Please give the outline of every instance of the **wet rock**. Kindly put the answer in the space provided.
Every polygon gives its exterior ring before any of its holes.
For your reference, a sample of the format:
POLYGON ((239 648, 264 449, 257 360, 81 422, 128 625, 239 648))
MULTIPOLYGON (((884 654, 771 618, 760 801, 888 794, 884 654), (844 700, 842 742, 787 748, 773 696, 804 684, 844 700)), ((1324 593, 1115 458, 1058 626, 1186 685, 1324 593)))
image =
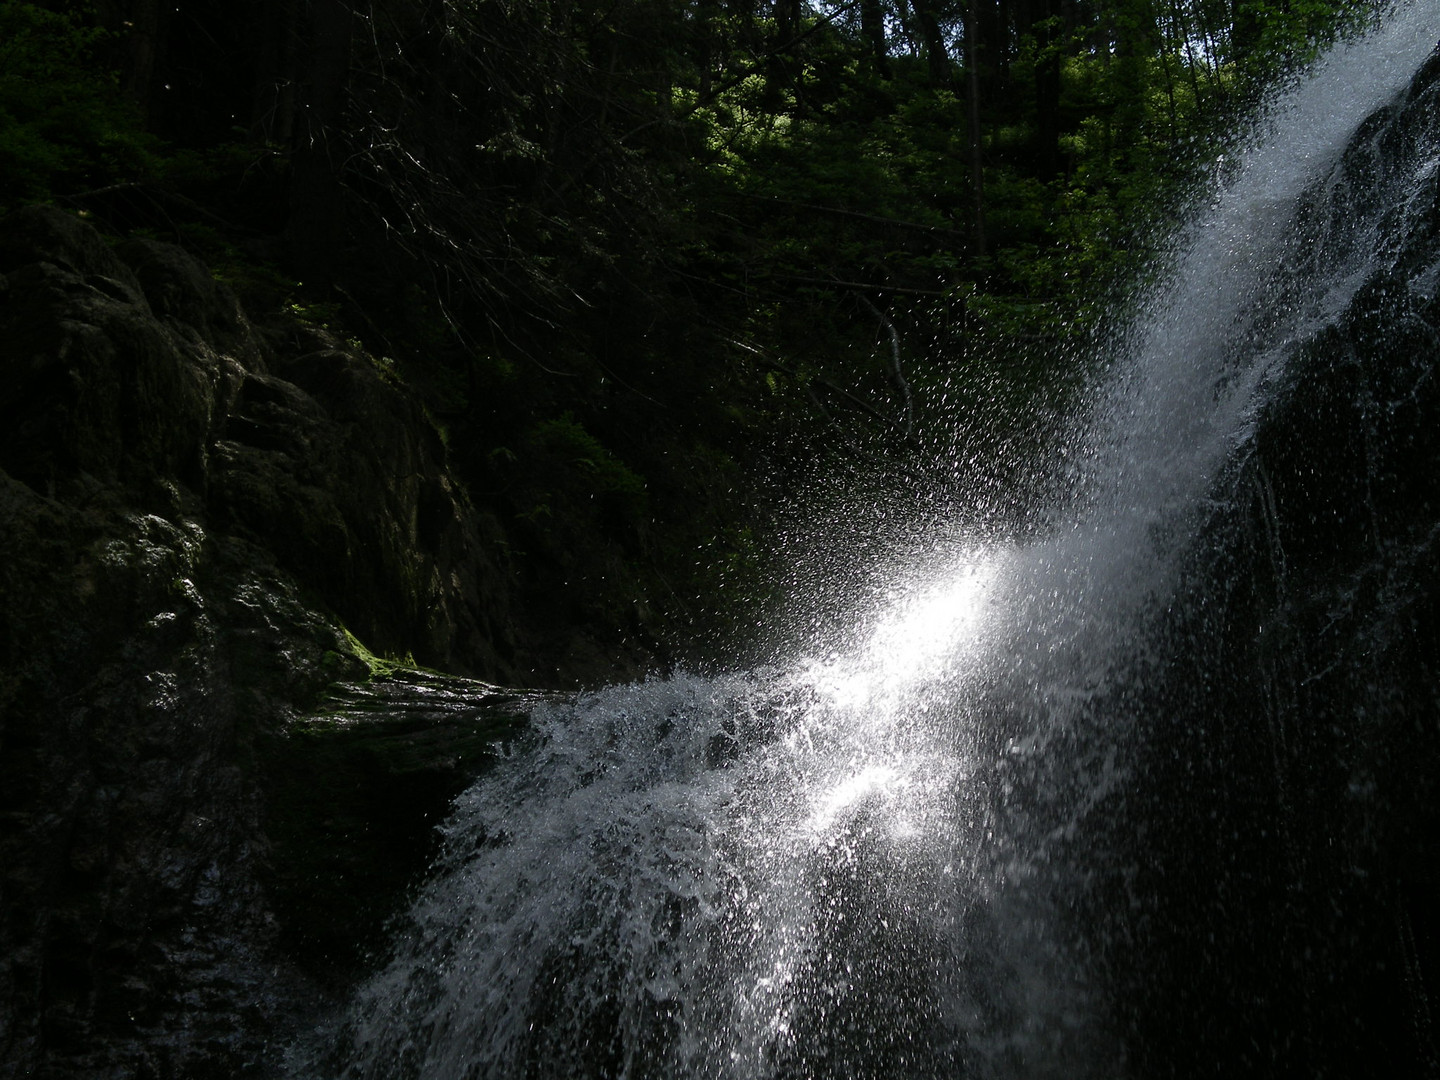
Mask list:
MULTIPOLYGON (((1155 720, 1130 798, 1146 831, 1124 842, 1139 870, 1105 894, 1105 902, 1132 911, 1125 939, 1106 942, 1115 952, 1115 1010, 1141 1076, 1420 1076, 1434 1073, 1433 1004, 1440 987, 1440 647, 1440 448, 1435 419, 1440 400, 1440 227, 1440 177, 1434 168, 1436 118, 1440 115, 1440 63, 1428 63, 1407 95, 1369 121, 1336 168, 1302 205, 1293 265, 1283 268, 1277 294, 1291 295, 1282 274, 1310 275, 1322 254, 1352 271, 1353 295, 1337 291, 1302 341, 1284 341, 1245 453, 1217 484, 1205 541, 1167 618, 1164 643, 1148 661, 1149 684, 1121 706, 1155 720), (1384 242, 1361 262, 1341 246, 1347 228, 1376 206, 1385 209, 1384 242), (1397 200, 1388 179, 1418 179, 1417 197, 1397 200)), ((1362 250, 1375 239, 1359 230, 1353 240, 1362 250)))
POLYGON ((285 1033, 317 1000, 315 977, 334 974, 324 920, 358 935, 378 925, 424 857, 427 833, 455 787, 485 764, 488 741, 506 729, 513 702, 454 715, 407 698, 391 702, 399 719, 354 721, 327 686, 375 680, 372 664, 341 623, 373 647, 465 673, 506 679, 504 577, 488 551, 494 535, 445 471, 444 448, 422 412, 368 355, 310 340, 293 354, 283 346, 305 336, 258 332, 229 291, 180 248, 135 238, 113 248, 84 222, 52 208, 28 208, 0 222, 0 807, 0 1074, 45 1077, 210 1077, 273 1073, 285 1033))
POLYGON ((246 769, 253 759, 229 678, 224 633, 207 598, 206 536, 196 524, 115 508, 76 509, 41 497, 3 476, 3 588, 9 604, 1 640, 13 663, 0 690, 5 779, 0 804, 0 879, 4 900, 0 923, 1 1064, 25 1076, 94 1076, 164 1058, 163 1076, 254 1055, 255 1031, 241 1015, 251 998, 283 995, 272 986, 271 917, 257 882, 263 844, 261 793, 246 769))
POLYGON ((119 244, 115 251, 134 276, 155 315, 169 323, 172 328, 186 330, 197 340, 212 344, 223 352, 238 353, 249 367, 259 366, 260 356, 251 339, 252 331, 237 299, 219 284, 206 266, 183 249, 143 237, 132 237, 119 244))
POLYGON ((269 834, 278 856, 268 882, 286 915, 283 943, 317 977, 341 985, 365 972, 365 964, 383 951, 382 933, 400 901, 438 853, 437 825, 446 817, 451 802, 501 751, 500 744, 520 731, 521 719, 542 695, 494 690, 480 695, 474 683, 411 669, 378 670, 371 679, 332 685, 312 712, 294 719, 264 743, 274 784, 275 826, 269 834))

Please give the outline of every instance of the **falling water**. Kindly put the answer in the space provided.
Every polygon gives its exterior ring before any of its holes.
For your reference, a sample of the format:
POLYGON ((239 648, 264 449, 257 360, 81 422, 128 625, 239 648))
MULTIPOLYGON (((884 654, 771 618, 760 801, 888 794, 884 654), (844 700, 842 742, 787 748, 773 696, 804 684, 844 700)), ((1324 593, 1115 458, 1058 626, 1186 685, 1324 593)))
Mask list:
MULTIPOLYGON (((1440 34, 1440 6, 1421 0, 1398 6, 1371 35, 1338 51, 1270 104, 1258 132, 1175 243, 1172 264, 1130 335, 1121 361, 1063 447, 1072 479, 1043 534, 1008 546, 953 537, 891 571, 885 605, 855 612, 855 631, 822 655, 763 671, 617 687, 540 708, 514 753, 457 800, 435 871, 397 935, 392 959, 358 993, 347 1014, 296 1056, 296 1073, 372 1077, 1113 1077, 1165 1058, 1154 1031, 1189 1006, 1172 992, 1180 977, 1146 970, 1156 919, 1174 906, 1149 861, 1145 804, 1170 774, 1154 703, 1194 695, 1174 684, 1169 648, 1202 619, 1205 548, 1236 531, 1227 521, 1253 502, 1265 411, 1295 376, 1297 348, 1340 321, 1378 270, 1392 272, 1435 202, 1436 124, 1404 138, 1372 114, 1394 115, 1440 34), (1362 192, 1343 155, 1363 125, 1386 149, 1385 187, 1362 192), (1147 986, 1172 1004, 1142 1002, 1147 986)), ((1438 261, 1406 267, 1405 287, 1433 300, 1438 261)), ((1278 891, 1314 883, 1299 869, 1278 891)), ((1194 1060, 1169 1074, 1213 1074, 1194 1060)))

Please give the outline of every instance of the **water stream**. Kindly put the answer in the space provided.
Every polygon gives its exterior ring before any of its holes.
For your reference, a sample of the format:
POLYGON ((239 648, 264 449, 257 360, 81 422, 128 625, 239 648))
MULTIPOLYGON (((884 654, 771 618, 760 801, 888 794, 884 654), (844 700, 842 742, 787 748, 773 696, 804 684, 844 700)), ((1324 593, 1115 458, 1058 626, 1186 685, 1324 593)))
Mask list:
MULTIPOLYGON (((1124 1075, 1218 1075, 1232 1040, 1176 1024, 1176 1039, 1212 1048, 1215 1062, 1168 1063, 1157 1033, 1175 1016, 1197 1017, 1174 972, 1146 973, 1182 951, 1155 922, 1189 903, 1155 882, 1184 860, 1184 829, 1205 841, 1203 791, 1178 818, 1155 814, 1175 759, 1195 750, 1196 724, 1172 745, 1155 703, 1206 700, 1206 679, 1177 684, 1175 652, 1202 623, 1223 643, 1243 619, 1196 614, 1234 592, 1202 583, 1233 564, 1240 524, 1264 499, 1266 413, 1299 379, 1297 350, 1344 321, 1378 272, 1396 277, 1416 303, 1433 301, 1440 262, 1420 260, 1408 238, 1435 226, 1436 109, 1405 121, 1399 104, 1440 37, 1440 4, 1420 0, 1396 7, 1370 36, 1340 49, 1271 101, 1253 137, 1221 168, 1224 178, 1174 240, 1170 264, 1064 446, 1066 484, 1045 532, 1003 546, 952 530, 883 571, 885 602, 856 608, 853 632, 823 652, 766 670, 620 686, 542 707, 512 755, 461 797, 444 829, 444 852, 383 967, 360 991, 348 1013, 295 1055, 297 1074, 444 1078, 1110 1077, 1124 1075), (1384 147, 1385 168, 1360 184, 1351 157, 1357 130, 1384 147)), ((1284 913, 1308 911, 1282 898, 1323 880, 1297 825, 1286 842, 1299 868, 1272 889, 1284 913)), ((1215 770, 1251 745, 1275 752, 1278 707, 1258 706, 1255 734, 1233 735, 1215 770)), ((1264 770, 1264 784, 1292 791, 1298 751, 1264 770)), ((1284 1075, 1288 1049, 1270 1047, 1249 1075, 1284 1075)), ((1198 940, 1229 924, 1202 904, 1190 929, 1198 940)), ((1260 686, 1215 698, 1265 699, 1260 686)), ((1265 832, 1259 810, 1244 827, 1265 832)))

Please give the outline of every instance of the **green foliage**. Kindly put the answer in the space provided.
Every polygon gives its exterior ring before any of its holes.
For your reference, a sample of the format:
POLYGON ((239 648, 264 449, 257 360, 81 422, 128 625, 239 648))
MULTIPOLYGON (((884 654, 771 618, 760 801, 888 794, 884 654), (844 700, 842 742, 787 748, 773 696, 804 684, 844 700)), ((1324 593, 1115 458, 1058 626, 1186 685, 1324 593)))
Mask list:
POLYGON ((531 431, 532 442, 540 451, 561 461, 579 478, 583 487, 596 494, 619 495, 643 498, 646 486, 644 481, 604 446, 568 412, 559 417, 542 420, 531 431))
POLYGON ((1378 8, 1372 0, 1237 0, 1229 36, 1227 58, 1249 85, 1258 90, 1284 70, 1308 63, 1338 37, 1361 26, 1378 8))
POLYGON ((95 26, 93 10, 88 4, 47 4, 7 2, 0 5, 0 207, 51 198, 143 176, 155 169, 158 141, 143 131, 133 107, 120 96, 117 76, 99 60, 106 34, 95 26))
POLYGON ((283 167, 284 150, 267 142, 255 142, 248 138, 244 129, 233 130, 233 140, 210 146, 198 147, 165 147, 156 169, 158 177, 179 190, 204 189, 231 177, 248 177, 283 167))
POLYGON ((384 375, 417 389, 470 489, 503 521, 524 523, 510 553, 542 584, 547 559, 562 583, 586 573, 690 601, 705 581, 758 581, 764 548, 762 489, 805 469, 922 475, 937 444, 980 469, 983 446, 1032 445, 1025 412, 1057 408, 1084 376, 1079 348, 1123 282, 1142 272, 1150 233, 1263 85, 1366 17, 1369 0, 1048 0, 978 5, 988 15, 967 29, 963 2, 882 0, 879 27, 852 4, 732 4, 714 0, 448 0, 433 4, 375 0, 346 31, 330 120, 314 119, 325 34, 314 5, 278 5, 276 25, 254 26, 243 5, 204 5, 159 16, 199 54, 154 57, 157 84, 178 73, 203 90, 156 121, 184 150, 146 134, 104 59, 120 53, 86 0, 0 3, 0 204, 146 181, 147 196, 115 213, 118 229, 144 225, 201 253, 249 306, 370 343, 384 375))
MULTIPOLYGON (((332 324, 340 320, 342 310, 340 304, 334 301, 320 301, 300 299, 290 299, 285 306, 288 313, 301 322, 328 331, 332 324)), ((303 288, 303 283, 296 283, 298 288, 303 288)))

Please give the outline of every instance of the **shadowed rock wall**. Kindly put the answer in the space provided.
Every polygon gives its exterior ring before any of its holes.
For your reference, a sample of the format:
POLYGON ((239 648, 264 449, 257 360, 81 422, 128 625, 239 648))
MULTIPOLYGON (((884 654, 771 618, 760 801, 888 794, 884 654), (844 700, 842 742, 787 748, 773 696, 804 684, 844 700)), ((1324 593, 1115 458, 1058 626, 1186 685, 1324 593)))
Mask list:
POLYGON ((99 497, 258 543, 377 651, 413 651, 418 661, 500 680, 511 675, 505 570, 495 562, 498 532, 463 500, 443 466, 443 446, 417 404, 388 381, 372 359, 294 322, 257 330, 210 272, 178 247, 131 238, 113 250, 83 222, 52 209, 34 208, 12 216, 0 245, 4 382, 0 406, 0 468, 36 493, 74 505, 99 497))
MULTIPOLYGON (((351 892, 398 885, 424 856, 425 814, 435 814, 484 753, 459 754, 431 733, 398 764, 384 762, 385 732, 372 731, 365 751, 382 764, 357 770, 343 749, 305 759, 289 734, 337 679, 362 684, 372 673, 340 623, 375 649, 444 669, 506 681, 514 675, 513 624, 495 524, 469 505, 445 469, 443 445, 421 410, 370 357, 290 320, 254 326, 233 296, 182 249, 140 238, 113 246, 77 217, 34 207, 0 222, 0 743, 0 1076, 228 1077, 272 1068, 284 1019, 300 1017, 315 995, 292 931, 307 869, 296 864, 319 841, 364 852, 369 829, 388 813, 396 835, 420 838, 409 858, 370 877, 342 852, 351 892), (349 786, 341 808, 309 804, 295 792, 335 778, 302 776, 294 761, 322 761, 349 786), (287 812, 329 816, 330 829, 275 817, 287 812)), ((343 902, 383 909, 385 898, 354 896, 316 872, 317 888, 343 902)), ((310 742, 351 725, 306 722, 310 742)), ((472 714, 464 734, 471 744, 491 730, 472 714)), ((351 911, 333 911, 335 924, 352 929, 351 911)))
MULTIPOLYGON (((1128 806, 1095 827, 1118 835, 1115 876, 1078 920, 1112 969, 1114 1021, 1131 1049, 1136 1076, 1153 1077, 1433 1077, 1440 1073, 1435 1004, 1440 998, 1440 418, 1440 172, 1440 63, 1438 56, 1421 69, 1409 91, 1365 122, 1336 168, 1308 193, 1266 299, 1271 309, 1300 303, 1311 280, 1334 281, 1338 265, 1357 286, 1351 295, 1328 295, 1302 339, 1258 340, 1278 355, 1248 438, 1214 488, 1211 509, 1154 651, 1108 707, 1142 718, 1128 806)), ((1103 861, 1091 849, 1084 855, 1096 881, 1103 861)))

